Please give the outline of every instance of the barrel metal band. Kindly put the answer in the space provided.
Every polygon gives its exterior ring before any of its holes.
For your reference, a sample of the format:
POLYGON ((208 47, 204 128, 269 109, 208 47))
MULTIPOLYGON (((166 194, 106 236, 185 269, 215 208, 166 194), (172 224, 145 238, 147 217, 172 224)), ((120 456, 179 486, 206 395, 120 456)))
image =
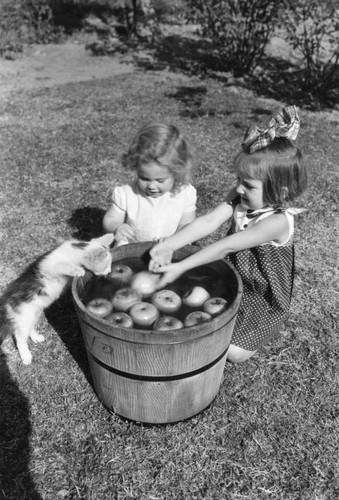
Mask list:
POLYGON ((88 353, 94 361, 102 367, 110 372, 123 377, 140 381, 161 382, 173 381, 183 379, 197 375, 209 369, 219 362, 225 355, 227 353, 228 347, 217 358, 210 363, 198 369, 193 371, 171 376, 155 376, 141 375, 129 373, 120 370, 110 366, 103 362, 97 358, 90 352, 88 353))

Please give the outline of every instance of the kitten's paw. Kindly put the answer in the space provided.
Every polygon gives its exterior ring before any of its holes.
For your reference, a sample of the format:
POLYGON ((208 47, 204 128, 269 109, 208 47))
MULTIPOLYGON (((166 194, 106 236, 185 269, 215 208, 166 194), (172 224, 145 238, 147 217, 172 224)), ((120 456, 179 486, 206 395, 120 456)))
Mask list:
POLYGON ((74 271, 73 276, 76 277, 81 277, 85 275, 85 269, 84 269, 80 267, 78 268, 74 268, 74 271))
POLYGON ((28 365, 31 364, 32 360, 32 355, 28 349, 23 352, 22 350, 20 351, 19 352, 22 362, 24 365, 28 365))
POLYGON ((44 341, 45 339, 44 335, 40 334, 35 330, 33 330, 30 335, 31 340, 35 343, 39 342, 39 343, 44 341))
POLYGON ((64 263, 60 263, 56 268, 56 272, 57 272, 66 276, 75 277, 80 277, 85 275, 85 269, 80 266, 74 265, 75 264, 64 263))
POLYGON ((30 365, 32 361, 32 355, 28 356, 24 357, 26 358, 22 358, 22 361, 24 365, 30 365))

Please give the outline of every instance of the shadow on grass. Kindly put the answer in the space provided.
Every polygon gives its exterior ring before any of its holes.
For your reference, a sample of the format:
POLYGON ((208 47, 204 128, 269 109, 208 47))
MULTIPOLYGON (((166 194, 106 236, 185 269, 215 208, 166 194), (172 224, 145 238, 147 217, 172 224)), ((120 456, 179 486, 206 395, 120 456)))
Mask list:
MULTIPOLYGON (((193 119, 202 116, 218 116, 222 115, 226 116, 230 116, 237 111, 231 97, 226 99, 223 95, 222 101, 210 102, 208 101, 207 86, 203 84, 201 85, 178 86, 175 91, 165 94, 166 97, 177 100, 180 104, 180 109, 179 114, 184 117, 188 117, 193 119)), ((271 111, 260 107, 251 108, 251 115, 257 120, 257 118, 263 115, 271 115, 271 111)), ((238 128, 238 123, 233 121, 231 124, 236 128, 238 128)), ((239 124, 241 128, 244 124, 239 124)))
POLYGON ((80 207, 73 211, 71 217, 67 221, 70 226, 73 230, 73 237, 80 240, 85 240, 85 241, 102 236, 103 235, 102 222, 105 212, 102 208, 86 206, 84 207, 80 207))
MULTIPOLYGON (((152 51, 151 63, 149 58, 137 58, 137 65, 145 70, 161 70, 167 68, 175 72, 181 72, 193 76, 197 76, 201 78, 208 77, 229 85, 233 85, 253 91, 260 96, 285 101, 292 101, 296 104, 314 110, 330 107, 336 109, 339 104, 339 72, 327 91, 323 88, 318 91, 310 83, 306 77, 304 71, 299 64, 294 64, 284 57, 264 56, 260 62, 260 69, 252 75, 245 75, 240 78, 233 78, 232 73, 232 63, 227 65, 210 41, 196 38, 192 38, 180 35, 170 35, 165 37, 154 46, 145 47, 152 51)), ((193 118, 201 116, 196 113, 191 117, 189 113, 185 115, 193 118)))
POLYGON ((213 47, 212 43, 206 40, 196 39, 178 35, 171 35, 164 38, 156 47, 154 57, 161 65, 165 65, 173 71, 188 71, 192 74, 195 74, 200 76, 206 74, 208 70, 212 70, 216 71, 220 70, 220 58, 216 57, 213 52, 213 47))
POLYGON ((8 368, 4 354, 0 351, 0 497, 13 500, 17 499, 24 500, 42 500, 41 495, 37 492, 29 471, 30 453, 30 443, 29 441, 32 429, 30 419, 30 410, 28 400, 24 394, 20 391, 18 385, 13 379, 8 368))
POLYGON ((204 116, 208 115, 215 114, 212 109, 206 109, 203 105, 203 99, 207 92, 206 86, 202 85, 196 86, 178 86, 176 92, 166 94, 166 97, 172 98, 177 100, 181 103, 181 108, 179 112, 180 116, 192 118, 196 118, 200 116, 204 116))
POLYGON ((71 289, 69 286, 61 297, 45 311, 45 315, 49 323, 56 332, 84 374, 89 384, 94 388, 86 351, 79 322, 73 303, 71 289))

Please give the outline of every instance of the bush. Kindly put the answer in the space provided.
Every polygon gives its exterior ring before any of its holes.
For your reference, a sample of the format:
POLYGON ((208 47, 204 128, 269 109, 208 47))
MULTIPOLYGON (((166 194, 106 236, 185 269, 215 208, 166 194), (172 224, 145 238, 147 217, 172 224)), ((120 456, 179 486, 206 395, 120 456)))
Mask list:
POLYGON ((302 57, 301 67, 302 71, 302 80, 301 84, 304 91, 309 92, 315 95, 325 97, 335 85, 335 81, 338 77, 339 69, 339 7, 335 8, 335 1, 311 0, 298 0, 298 2, 290 0, 283 17, 283 21, 287 34, 287 38, 293 48, 297 50, 302 57))
POLYGON ((130 33, 137 34, 139 26, 149 31, 152 39, 157 37, 161 33, 159 25, 163 22, 172 22, 180 19, 181 15, 183 15, 185 10, 185 0, 175 0, 171 1, 167 0, 120 0, 120 7, 124 8, 125 12, 130 19, 127 23, 127 28, 130 33))
POLYGON ((152 5, 159 22, 166 22, 177 21, 185 15, 186 7, 186 0, 174 0, 170 1, 168 0, 151 0, 152 5))
POLYGON ((118 26, 119 34, 126 34, 128 38, 134 35, 138 35, 140 27, 148 30, 152 39, 154 34, 160 33, 159 23, 174 18, 178 18, 180 13, 185 10, 185 0, 175 0, 171 2, 164 0, 0 0, 0 56, 11 52, 20 50, 25 43, 46 43, 58 40, 62 33, 71 33, 75 30, 82 29, 84 25, 84 21, 90 14, 94 14, 107 24, 107 33, 110 28, 110 22, 113 17, 118 26))
POLYGON ((51 4, 52 2, 48 0, 1 0, 0 5, 0 52, 19 50, 22 44, 35 42, 46 43, 54 40, 60 36, 60 30, 54 24, 51 4))
POLYGON ((251 73, 263 56, 265 48, 274 30, 283 4, 283 0, 189 0, 189 20, 198 23, 201 27, 201 35, 210 38, 223 64, 223 69, 233 72, 236 77, 251 73))

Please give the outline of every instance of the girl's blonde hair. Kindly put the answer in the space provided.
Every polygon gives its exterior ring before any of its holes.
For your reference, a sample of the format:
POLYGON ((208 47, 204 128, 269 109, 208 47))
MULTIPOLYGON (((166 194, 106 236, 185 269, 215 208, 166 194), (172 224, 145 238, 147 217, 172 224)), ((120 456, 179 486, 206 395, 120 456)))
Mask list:
POLYGON ((190 152, 188 144, 177 128, 173 125, 169 125, 156 123, 150 123, 140 129, 132 141, 128 151, 123 157, 123 166, 132 170, 136 170, 141 166, 154 162, 160 166, 168 168, 174 178, 174 190, 189 182, 189 174, 192 167, 192 156, 190 152))
POLYGON ((263 198, 265 203, 272 205, 280 205, 286 202, 292 201, 306 189, 307 185, 307 173, 300 150, 292 144, 289 139, 282 137, 276 137, 269 145, 252 153, 243 151, 238 154, 234 161, 234 166, 237 173, 243 177, 247 177, 263 181, 263 198))

